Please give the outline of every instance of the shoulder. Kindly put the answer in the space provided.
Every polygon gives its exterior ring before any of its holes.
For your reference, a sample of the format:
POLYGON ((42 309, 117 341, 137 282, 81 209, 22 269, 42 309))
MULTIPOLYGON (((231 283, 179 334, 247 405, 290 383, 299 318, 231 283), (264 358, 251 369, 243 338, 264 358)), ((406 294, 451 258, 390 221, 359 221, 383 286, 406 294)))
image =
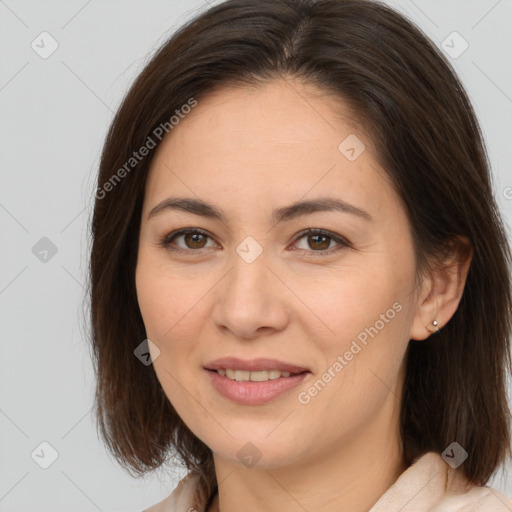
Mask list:
POLYGON ((378 501, 372 508, 370 512, 388 512, 392 511, 411 512, 512 512, 512 500, 507 496, 488 486, 476 486, 469 482, 460 469, 454 469, 436 452, 428 452, 416 460, 397 480, 378 501))
POLYGON ((512 512, 512 499, 499 491, 489 486, 478 486, 471 483, 467 480, 459 470, 452 468, 446 464, 442 457, 436 454, 438 464, 444 464, 446 471, 446 481, 445 492, 442 498, 431 511, 434 512, 512 512))
MULTIPOLYGON (((431 512, 512 512, 512 500, 504 494, 489 486, 477 486, 468 482, 461 472, 448 466, 446 472, 446 485, 444 494, 431 512)), ((440 456, 439 461, 444 462, 440 456)))
POLYGON ((163 500, 156 504, 146 508, 143 512, 199 512, 203 509, 195 503, 194 496, 196 491, 199 478, 196 473, 188 473, 178 484, 171 494, 163 500))
POLYGON ((445 496, 439 501, 435 507, 431 509, 431 512, 512 512, 512 499, 496 490, 491 487, 485 486, 474 486, 466 492, 447 492, 445 496))
POLYGON ((426 456, 432 466, 436 468, 438 475, 442 475, 444 482, 443 491, 429 512, 512 512, 512 499, 504 494, 489 486, 477 486, 469 482, 460 470, 450 467, 440 455, 431 451, 426 456))

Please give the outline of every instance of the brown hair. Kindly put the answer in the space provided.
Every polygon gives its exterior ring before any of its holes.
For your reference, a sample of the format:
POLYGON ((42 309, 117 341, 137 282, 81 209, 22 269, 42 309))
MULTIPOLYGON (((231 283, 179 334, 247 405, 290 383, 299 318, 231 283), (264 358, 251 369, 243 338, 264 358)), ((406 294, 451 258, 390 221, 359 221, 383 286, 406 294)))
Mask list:
POLYGON ((214 89, 227 85, 257 84, 281 77, 294 77, 333 93, 352 107, 372 139, 378 158, 400 195, 410 221, 417 258, 418 276, 428 271, 429 256, 439 255, 457 235, 468 237, 474 252, 460 305, 446 327, 426 341, 409 341, 401 418, 404 455, 407 465, 429 450, 440 453, 455 440, 470 454, 460 469, 472 483, 484 485, 510 453, 510 415, 505 386, 507 369, 512 370, 509 341, 511 329, 510 250, 492 190, 488 159, 477 119, 462 85, 443 54, 412 22, 385 5, 371 0, 228 0, 198 15, 181 28, 156 52, 127 93, 110 127, 102 153, 92 225, 93 241, 90 264, 92 343, 97 380, 96 401, 98 425, 109 449, 128 471, 140 474, 161 466, 172 453, 201 475, 202 489, 210 496, 216 484, 211 450, 188 429, 165 396, 152 366, 143 366, 133 353, 146 335, 136 296, 135 278, 140 220, 145 183, 154 151, 138 162, 135 168, 113 183, 112 178, 153 133, 192 98, 198 101, 214 89))

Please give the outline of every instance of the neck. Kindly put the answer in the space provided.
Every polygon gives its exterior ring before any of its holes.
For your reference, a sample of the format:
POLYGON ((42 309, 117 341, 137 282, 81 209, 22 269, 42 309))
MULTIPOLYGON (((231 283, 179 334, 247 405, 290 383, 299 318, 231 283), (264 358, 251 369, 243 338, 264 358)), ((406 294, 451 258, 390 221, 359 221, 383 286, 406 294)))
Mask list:
POLYGON ((316 452, 313 457, 304 457, 292 464, 275 468, 248 468, 215 454, 214 458, 218 485, 218 493, 209 511, 238 512, 242 503, 245 512, 295 512, 300 509, 327 512, 367 512, 406 469, 403 458, 396 396, 390 393, 388 406, 383 407, 381 417, 361 428, 348 439, 344 437, 336 447, 331 446, 323 453, 316 452))

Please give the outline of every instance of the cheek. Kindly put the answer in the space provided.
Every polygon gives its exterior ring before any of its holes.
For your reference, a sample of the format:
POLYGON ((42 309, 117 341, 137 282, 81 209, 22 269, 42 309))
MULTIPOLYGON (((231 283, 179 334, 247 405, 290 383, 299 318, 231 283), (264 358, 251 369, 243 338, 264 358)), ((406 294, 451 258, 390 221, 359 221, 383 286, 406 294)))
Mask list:
POLYGON ((181 337, 186 335, 186 331, 200 324, 190 319, 196 319, 201 310, 199 302, 204 292, 205 285, 201 281, 176 277, 178 273, 170 271, 167 264, 160 258, 145 254, 141 251, 136 270, 136 284, 138 303, 148 336, 163 345, 167 345, 166 340, 172 337, 181 337))
POLYGON ((408 294, 410 277, 407 267, 399 267, 390 261, 375 262, 338 275, 343 276, 324 285, 322 293, 309 294, 311 308, 326 327, 322 329, 324 336, 313 336, 314 343, 322 356, 324 367, 319 369, 321 376, 335 384, 328 384, 329 392, 325 393, 325 398, 339 400, 336 390, 345 397, 341 400, 345 405, 371 402, 389 392, 379 379, 391 385, 396 379, 407 344, 407 327, 410 322, 410 311, 408 294))
POLYGON ((205 295, 213 285, 208 281, 186 277, 175 271, 170 271, 168 263, 152 253, 146 255, 142 254, 138 262, 136 274, 137 297, 147 336, 159 348, 159 355, 153 362, 154 369, 165 393, 181 417, 189 421, 194 420, 188 415, 202 412, 190 407, 190 395, 199 399, 201 388, 196 378, 190 377, 200 370, 201 352, 201 332, 206 324, 211 313, 207 306, 209 303, 205 295), (188 393, 182 393, 185 388, 188 393))
POLYGON ((393 304, 400 299, 400 294, 392 277, 392 268, 374 261, 348 269, 334 269, 331 279, 327 280, 322 276, 317 285, 312 282, 302 279, 295 282, 301 286, 296 288, 297 294, 316 316, 317 320, 325 327, 327 336, 324 338, 328 345, 332 345, 334 340, 339 340, 338 345, 332 348, 340 349, 343 342, 354 338, 380 319, 380 315, 391 309, 388 316, 394 316, 393 304))
POLYGON ((186 416, 187 400, 182 391, 185 386, 192 394, 196 395, 196 391, 190 388, 191 383, 187 380, 187 373, 197 362, 194 358, 194 344, 198 338, 197 334, 194 330, 200 329, 201 322, 196 321, 194 306, 198 302, 193 287, 184 287, 182 282, 172 278, 164 262, 140 250, 136 273, 136 285, 138 302, 147 336, 159 348, 159 355, 153 361, 154 369, 167 397, 181 416, 184 411, 186 416))
POLYGON ((172 296, 169 292, 168 286, 165 280, 161 279, 160 273, 142 258, 137 264, 136 279, 137 299, 148 337, 158 343, 162 338, 163 333, 173 325, 169 321, 169 315, 174 309, 172 301, 172 296))

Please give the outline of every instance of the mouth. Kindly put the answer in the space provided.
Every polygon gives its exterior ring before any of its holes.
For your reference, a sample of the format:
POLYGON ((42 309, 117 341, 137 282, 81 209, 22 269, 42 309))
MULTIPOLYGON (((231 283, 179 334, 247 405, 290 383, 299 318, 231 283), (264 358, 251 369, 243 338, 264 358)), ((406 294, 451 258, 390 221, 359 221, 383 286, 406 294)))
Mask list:
POLYGON ((251 405, 262 404, 271 400, 298 386, 312 372, 308 369, 301 366, 272 359, 259 358, 248 361, 235 358, 224 358, 211 362, 204 367, 211 377, 211 383, 218 393, 232 401, 239 404, 251 405))
POLYGON ((255 371, 241 370, 237 370, 229 368, 221 368, 216 370, 212 369, 207 369, 210 371, 215 372, 219 375, 239 382, 245 382, 249 381, 254 382, 263 382, 298 375, 309 372, 306 370, 299 372, 295 372, 283 371, 275 369, 255 371))
POLYGON ((259 381, 274 380, 283 377, 288 377, 310 371, 309 368, 291 363, 269 358, 257 358, 250 360, 245 360, 234 357, 225 357, 213 361, 205 365, 205 369, 215 371, 221 376, 225 376, 230 379, 240 381, 259 381))

